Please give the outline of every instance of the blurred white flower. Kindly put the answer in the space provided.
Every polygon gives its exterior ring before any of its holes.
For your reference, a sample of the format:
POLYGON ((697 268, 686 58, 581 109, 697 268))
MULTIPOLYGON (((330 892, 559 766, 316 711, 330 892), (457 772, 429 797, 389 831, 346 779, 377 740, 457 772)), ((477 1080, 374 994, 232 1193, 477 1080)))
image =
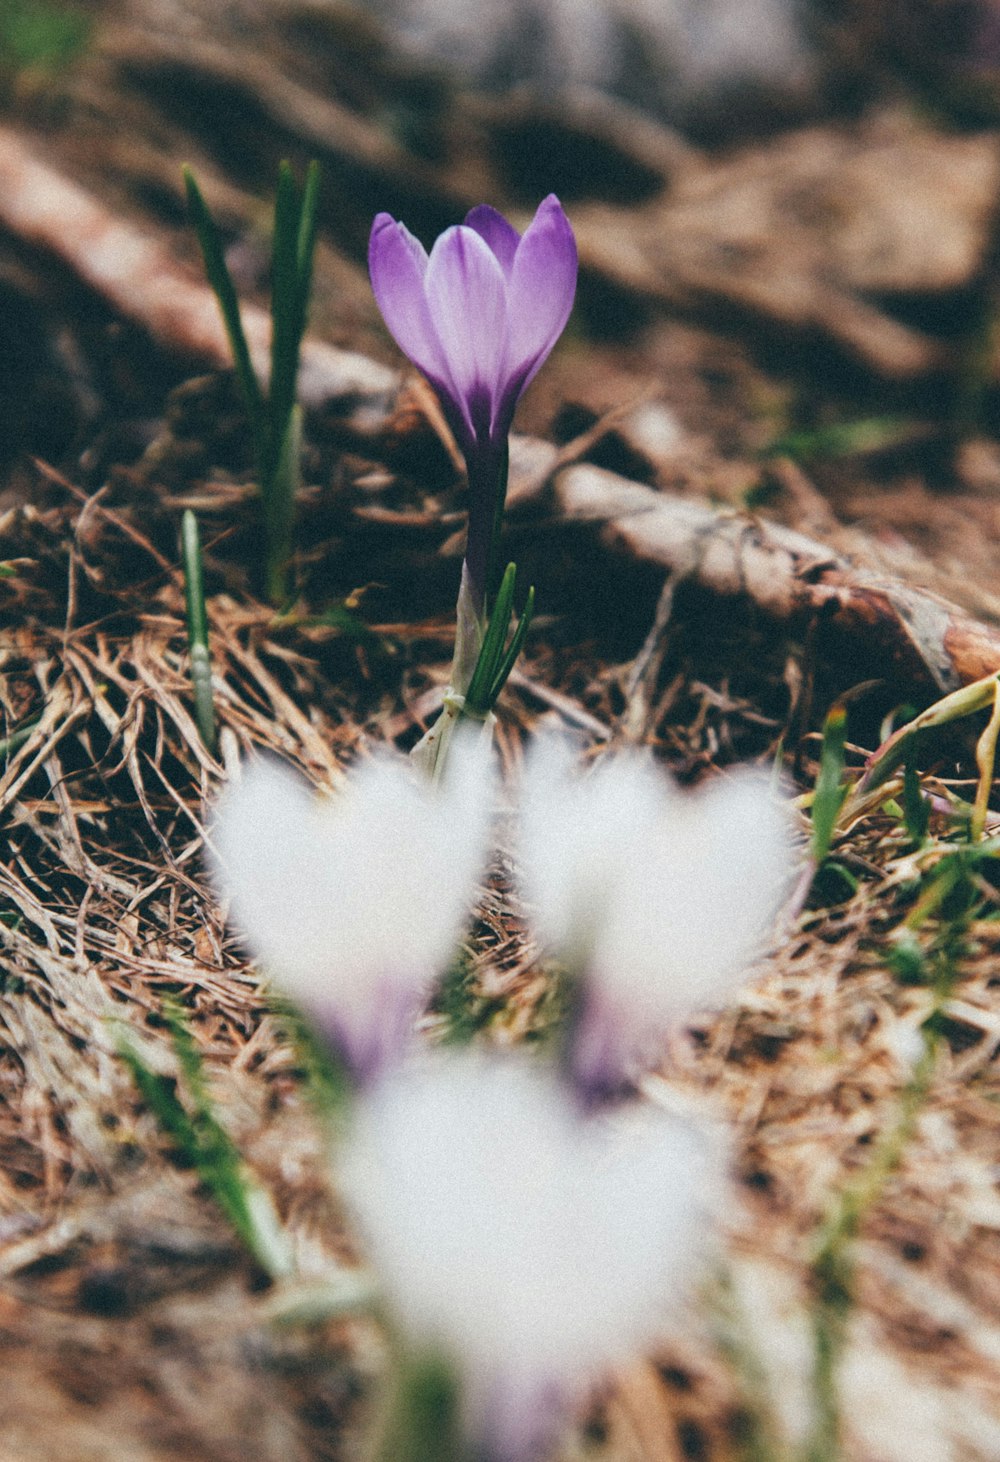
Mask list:
POLYGON ((742 981, 769 934, 796 869, 790 808, 773 793, 766 775, 740 770, 693 792, 683 791, 648 759, 635 753, 607 756, 588 777, 574 774, 573 753, 562 741, 546 737, 531 750, 521 791, 520 850, 525 892, 533 907, 533 923, 544 943, 565 962, 578 985, 570 1052, 571 1073, 584 1092, 612 1091, 656 1057, 666 1030, 677 1017, 724 1001, 742 981))
POLYGON ((492 805, 491 768, 484 746, 471 736, 456 742, 445 781, 437 787, 417 778, 406 762, 379 755, 355 769, 337 794, 317 797, 300 779, 270 760, 252 764, 222 798, 212 833, 214 879, 220 893, 230 900, 232 920, 265 972, 313 1018, 321 1032, 358 1078, 373 1075, 404 1043, 432 980, 447 967, 474 901, 476 882, 485 862, 492 805))
POLYGON ((394 1071, 359 1102, 340 1178, 398 1326, 413 1349, 441 1354, 456 1370, 462 1397, 462 1419, 472 1454, 489 1462, 522 1462, 543 1454, 564 1413, 590 1381, 659 1337, 675 1303, 692 1280, 721 1166, 717 1138, 646 1106, 629 1113, 629 1121, 586 1120, 549 1070, 465 1052, 394 1071))

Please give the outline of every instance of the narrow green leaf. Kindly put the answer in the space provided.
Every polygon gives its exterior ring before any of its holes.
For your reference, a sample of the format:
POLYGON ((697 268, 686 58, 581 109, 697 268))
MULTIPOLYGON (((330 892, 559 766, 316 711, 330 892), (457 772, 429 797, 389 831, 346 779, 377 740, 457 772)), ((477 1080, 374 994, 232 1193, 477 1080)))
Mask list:
POLYGON ((530 586, 528 591, 522 613, 507 651, 498 667, 491 687, 489 709, 493 708, 521 652, 533 616, 535 600, 534 586, 530 586))
POLYGON ((921 792, 919 777, 915 763, 915 746, 905 762, 902 796, 903 819, 908 835, 917 846, 922 845, 926 837, 929 823, 930 807, 928 802, 921 792))
POLYGON ((179 1070, 193 1110, 188 1111, 171 1080, 151 1071, 125 1034, 119 1039, 118 1048, 135 1081, 140 1094, 185 1161, 195 1170, 233 1227, 263 1269, 275 1279, 288 1274, 293 1266, 290 1250, 268 1193, 252 1179, 233 1141, 215 1115, 199 1050, 179 1007, 167 1005, 165 1013, 179 1070))
POLYGON ((271 1004, 306 1076, 306 1092, 318 1116, 326 1122, 338 1120, 348 1113, 353 1095, 351 1078, 346 1066, 336 1058, 298 1008, 291 1002, 272 994, 271 1004))
POLYGON ((435 1353, 426 1351, 422 1353, 406 1352, 399 1355, 389 1414, 377 1453, 378 1462, 460 1462, 469 1455, 462 1445, 460 1422, 460 1395, 457 1375, 452 1362, 435 1353))
POLYGON ((824 726, 819 768, 812 806, 812 830, 811 851, 816 864, 820 864, 829 853, 839 813, 847 791, 843 780, 847 726, 847 710, 842 704, 836 702, 827 716, 824 726))
POLYGON ((11 733, 7 737, 0 739, 0 757, 8 758, 28 740, 40 721, 41 717, 37 717, 11 733))
POLYGON ((191 170, 186 165, 182 170, 190 215, 199 243, 209 283, 216 296, 233 355, 237 377, 249 418, 259 470, 263 467, 267 454, 266 407, 257 377, 252 365, 240 315, 238 297, 223 255, 220 236, 191 170))
POLYGON ((879 416, 832 424, 811 430, 789 432, 770 443, 760 455, 766 457, 787 456, 800 461, 869 453, 883 450, 916 440, 926 434, 926 427, 909 417, 879 416))
POLYGON ((297 258, 296 339, 298 348, 305 331, 312 280, 318 217, 318 206, 321 178, 321 169, 318 161, 312 160, 307 169, 300 207, 297 258))
POLYGON ((270 417, 272 440, 272 456, 276 460, 295 398, 300 348, 306 325, 317 227, 320 166, 314 161, 308 167, 302 194, 298 192, 291 167, 286 161, 281 165, 275 211, 272 271, 272 368, 270 394, 270 417))
POLYGON ((501 659, 513 610, 513 598, 516 580, 516 566, 512 563, 507 566, 499 588, 480 652, 466 696, 466 705, 473 714, 485 714, 489 709, 488 700, 489 692, 494 680, 498 663, 501 659))
POLYGON ((207 750, 214 755, 216 747, 216 724, 203 578, 199 528, 195 514, 189 509, 182 515, 181 542, 192 685, 195 703, 195 718, 200 737, 207 750))
POLYGON ((295 403, 290 411, 280 452, 263 501, 266 547, 266 591, 270 602, 277 608, 284 608, 289 598, 289 566, 292 555, 296 497, 300 480, 302 417, 301 407, 295 403))
POLYGON ((864 773, 855 790, 859 798, 865 796, 886 781, 906 759, 909 745, 919 732, 939 727, 984 709, 992 709, 996 701, 1000 671, 990 674, 943 697, 893 733, 868 760, 864 773))
POLYGON ((119 1044, 119 1055, 129 1069, 145 1105, 150 1109, 160 1126, 173 1142, 181 1158, 190 1166, 197 1170, 200 1157, 200 1144, 194 1123, 176 1094, 173 1081, 154 1072, 144 1063, 135 1048, 123 1040, 119 1044))
POLYGON ((181 1009, 168 1003, 165 1010, 175 1054, 194 1109, 193 1120, 199 1143, 197 1171, 257 1261, 274 1278, 291 1272, 292 1264, 290 1253, 269 1196, 250 1176, 233 1141, 216 1116, 205 1076, 202 1057, 181 1009))

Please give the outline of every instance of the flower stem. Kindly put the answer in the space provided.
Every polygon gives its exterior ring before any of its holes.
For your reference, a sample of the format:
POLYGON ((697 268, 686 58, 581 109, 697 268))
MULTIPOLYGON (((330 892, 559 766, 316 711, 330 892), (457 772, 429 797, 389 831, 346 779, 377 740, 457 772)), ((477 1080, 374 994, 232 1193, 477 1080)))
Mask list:
POLYGON ((398 1356, 398 1368, 377 1455, 379 1462, 462 1462, 463 1452, 458 1435, 458 1386, 453 1370, 446 1361, 434 1354, 415 1355, 405 1352, 398 1356))
POLYGON ((488 443, 478 444, 466 453, 469 488, 469 521, 463 580, 467 575, 472 606, 481 623, 485 622, 492 593, 498 576, 499 547, 509 472, 509 446, 506 438, 499 444, 488 443))

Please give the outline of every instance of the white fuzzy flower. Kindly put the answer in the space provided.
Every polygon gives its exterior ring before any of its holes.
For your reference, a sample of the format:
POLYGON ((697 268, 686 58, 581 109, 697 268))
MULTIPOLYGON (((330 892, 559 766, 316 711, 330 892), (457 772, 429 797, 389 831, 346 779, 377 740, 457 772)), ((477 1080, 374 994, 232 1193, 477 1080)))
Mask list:
POLYGON ((341 1181, 399 1326, 413 1346, 442 1353, 456 1368, 462 1391, 463 1419, 476 1456, 495 1462, 519 1462, 542 1453, 564 1409, 589 1381, 660 1336, 672 1304, 689 1284, 715 1185, 718 1154, 713 1138, 661 1112, 640 1108, 627 1124, 583 1119, 571 1096, 545 1069, 463 1053, 394 1072, 359 1102, 341 1181))
POLYGON ((251 764, 221 800, 212 836, 216 885, 231 902, 232 919, 266 973, 310 1013, 356 1075, 371 1075, 402 1045, 432 981, 448 965, 469 914, 485 859, 492 798, 491 768, 481 746, 463 738, 454 748, 446 781, 438 788, 418 779, 403 760, 378 755, 352 772, 341 792, 319 797, 295 776, 270 760, 251 764))
POLYGON ((574 774, 573 753, 561 742, 547 738, 533 748, 522 787, 520 848, 525 888, 539 935, 579 980, 579 1006, 570 1064, 582 1086, 609 1090, 654 1056, 666 1029, 680 1015, 724 1001, 741 982, 772 928, 795 867, 790 813, 759 772, 735 772, 693 792, 683 791, 648 759, 637 754, 606 757, 587 778, 574 774))

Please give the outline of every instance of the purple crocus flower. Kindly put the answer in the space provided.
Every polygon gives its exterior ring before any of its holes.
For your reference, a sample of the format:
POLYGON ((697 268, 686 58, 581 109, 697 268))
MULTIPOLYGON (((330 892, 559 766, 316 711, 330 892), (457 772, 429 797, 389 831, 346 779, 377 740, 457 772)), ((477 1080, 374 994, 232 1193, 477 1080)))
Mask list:
POLYGON ((577 274, 577 250, 572 228, 556 196, 548 195, 522 237, 499 212, 484 204, 470 211, 462 225, 449 228, 436 240, 430 254, 403 225, 384 212, 375 217, 368 250, 373 292, 388 329, 404 353, 430 380, 467 462, 470 485, 469 537, 465 564, 475 616, 483 620, 496 509, 504 491, 507 439, 518 400, 550 353, 566 324, 574 299, 577 274))

